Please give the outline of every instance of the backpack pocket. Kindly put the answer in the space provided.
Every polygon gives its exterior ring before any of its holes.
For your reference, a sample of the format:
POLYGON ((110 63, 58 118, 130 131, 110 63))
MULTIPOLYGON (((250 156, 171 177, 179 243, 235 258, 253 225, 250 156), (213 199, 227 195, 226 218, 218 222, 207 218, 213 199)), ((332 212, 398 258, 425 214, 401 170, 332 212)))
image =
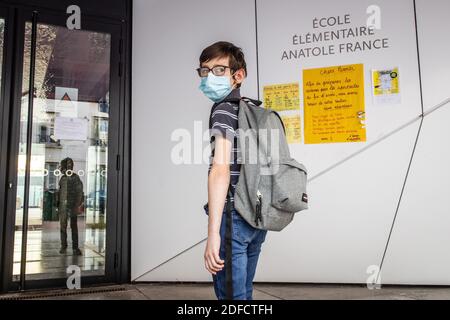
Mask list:
POLYGON ((277 172, 273 175, 272 188, 272 202, 271 204, 274 208, 291 213, 295 213, 303 210, 308 209, 308 198, 306 189, 307 179, 307 171, 305 167, 294 159, 288 159, 290 160, 281 161, 277 172))

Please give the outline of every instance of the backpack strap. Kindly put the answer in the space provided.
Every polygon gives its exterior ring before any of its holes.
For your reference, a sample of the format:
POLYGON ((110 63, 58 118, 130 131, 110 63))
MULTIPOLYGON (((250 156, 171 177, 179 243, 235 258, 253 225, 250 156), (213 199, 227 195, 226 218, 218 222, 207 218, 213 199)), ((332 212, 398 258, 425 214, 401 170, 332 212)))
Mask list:
POLYGON ((247 103, 249 103, 249 102, 257 106, 261 106, 263 102, 259 100, 252 99, 247 97, 242 97, 241 100, 243 100, 247 103))
MULTIPOLYGON (((245 97, 240 97, 242 98, 231 98, 225 99, 222 101, 214 105, 213 109, 214 111, 215 107, 221 103, 227 102, 232 103, 239 105, 242 100, 246 102, 247 104, 250 103, 251 103, 257 106, 261 106, 262 104, 262 102, 261 101, 245 97)), ((211 118, 210 116, 209 123, 209 129, 211 129, 212 125, 211 118)))
POLYGON ((226 253, 225 256, 225 267, 226 289, 226 300, 233 300, 233 290, 232 267, 232 211, 231 194, 232 196, 231 189, 231 185, 230 183, 228 190, 227 200, 226 219, 225 244, 226 253))
POLYGON ((273 110, 271 110, 272 112, 273 113, 278 117, 282 125, 285 136, 286 134, 286 129, 283 121, 281 117, 278 113, 279 112, 277 112, 273 110))
POLYGON ((239 104, 242 100, 246 102, 247 103, 251 103, 257 106, 261 106, 262 105, 262 101, 257 100, 246 97, 243 97, 239 98, 229 98, 222 101, 223 102, 227 102, 239 104))
MULTIPOLYGON (((257 106, 261 106, 263 102, 259 100, 252 99, 247 97, 243 97, 241 98, 232 98, 226 99, 223 101, 221 102, 226 102, 235 103, 239 104, 241 100, 247 103, 251 103, 257 106)), ((270 112, 274 113, 279 119, 282 125, 284 133, 286 134, 286 129, 281 117, 280 116, 277 112, 271 109, 268 109, 268 111, 264 117, 266 119, 264 119, 265 121, 270 113, 270 112)))

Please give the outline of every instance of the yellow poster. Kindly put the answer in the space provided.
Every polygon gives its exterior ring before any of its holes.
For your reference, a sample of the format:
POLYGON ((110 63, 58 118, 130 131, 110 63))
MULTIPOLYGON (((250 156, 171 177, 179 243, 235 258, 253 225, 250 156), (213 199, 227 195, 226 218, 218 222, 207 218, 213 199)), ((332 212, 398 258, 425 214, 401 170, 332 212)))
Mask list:
POLYGON ((300 104, 299 83, 290 83, 288 84, 281 84, 266 86, 264 88, 264 104, 266 108, 272 109, 276 111, 295 110, 300 110, 300 104))
POLYGON ((300 116, 281 116, 282 120, 284 124, 286 131, 286 137, 289 144, 300 143, 301 141, 301 125, 300 116))
POLYGON ((304 92, 305 144, 355 142, 361 142, 366 141, 365 116, 364 83, 364 71, 363 64, 349 65, 303 70, 304 92))

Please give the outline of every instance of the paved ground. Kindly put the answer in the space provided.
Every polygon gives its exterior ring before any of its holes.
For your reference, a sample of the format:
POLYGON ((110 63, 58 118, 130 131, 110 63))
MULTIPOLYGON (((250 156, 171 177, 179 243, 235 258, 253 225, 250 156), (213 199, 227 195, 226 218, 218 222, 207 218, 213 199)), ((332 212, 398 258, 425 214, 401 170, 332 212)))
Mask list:
MULTIPOLYGON (((255 284, 254 300, 270 300, 277 299, 294 300, 327 299, 349 300, 356 299, 363 300, 372 299, 385 299, 408 300, 427 299, 450 300, 450 287, 398 287, 386 286, 378 290, 368 290, 365 286, 349 285, 316 285, 294 284, 255 284)), ((80 299, 99 300, 111 299, 130 300, 206 300, 215 299, 212 284, 136 284, 130 285, 104 287, 85 289, 71 293, 66 290, 57 290, 41 292, 31 292, 19 294, 0 295, 0 299, 51 299, 76 300, 80 299)))

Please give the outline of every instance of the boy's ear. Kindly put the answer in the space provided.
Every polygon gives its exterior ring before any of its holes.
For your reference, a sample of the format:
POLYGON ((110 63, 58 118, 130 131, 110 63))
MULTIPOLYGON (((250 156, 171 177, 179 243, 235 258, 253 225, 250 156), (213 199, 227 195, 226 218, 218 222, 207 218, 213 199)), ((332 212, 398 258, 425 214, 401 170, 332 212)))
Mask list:
POLYGON ((237 84, 243 83, 242 82, 245 78, 246 77, 245 72, 243 68, 242 68, 235 72, 235 73, 233 77, 237 84))

